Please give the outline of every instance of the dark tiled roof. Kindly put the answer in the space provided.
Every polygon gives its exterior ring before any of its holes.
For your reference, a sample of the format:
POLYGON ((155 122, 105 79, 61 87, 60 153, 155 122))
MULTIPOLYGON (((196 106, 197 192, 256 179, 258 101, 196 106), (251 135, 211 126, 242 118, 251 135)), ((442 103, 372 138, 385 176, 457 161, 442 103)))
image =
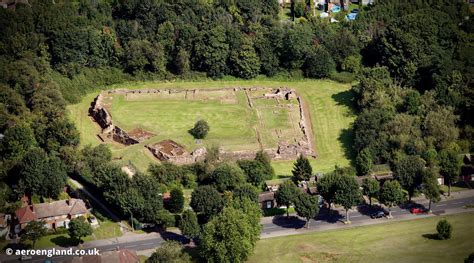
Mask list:
POLYGON ((260 202, 271 201, 275 200, 275 194, 274 192, 266 191, 268 192, 263 192, 259 193, 258 200, 260 202))

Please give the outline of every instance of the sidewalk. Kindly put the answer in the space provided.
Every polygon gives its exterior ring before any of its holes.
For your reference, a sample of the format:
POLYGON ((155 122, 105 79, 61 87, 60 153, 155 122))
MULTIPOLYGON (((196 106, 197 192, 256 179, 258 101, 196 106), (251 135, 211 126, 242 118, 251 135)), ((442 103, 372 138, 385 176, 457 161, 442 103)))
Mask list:
POLYGON ((474 217, 474 209, 454 208, 456 209, 449 209, 445 210, 443 214, 439 214, 431 213, 433 214, 411 215, 413 214, 399 215, 390 219, 386 218, 383 220, 370 220, 358 222, 350 224, 314 224, 310 225, 309 229, 305 228, 295 229, 286 229, 269 233, 262 233, 260 237, 262 239, 302 234, 313 233, 311 232, 345 229, 356 227, 371 225, 384 224, 394 222, 406 221, 411 220, 415 220, 420 218, 424 218, 440 216, 453 214, 468 213, 472 213, 474 217))

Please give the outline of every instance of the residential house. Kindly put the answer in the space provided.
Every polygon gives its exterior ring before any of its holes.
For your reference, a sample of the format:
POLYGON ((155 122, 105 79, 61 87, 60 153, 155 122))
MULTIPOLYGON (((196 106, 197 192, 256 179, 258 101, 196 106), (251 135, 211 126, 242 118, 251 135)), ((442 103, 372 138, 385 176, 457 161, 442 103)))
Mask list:
POLYGON ((275 192, 269 191, 265 191, 267 192, 263 192, 259 193, 258 200, 262 209, 268 209, 272 208, 277 207, 275 196, 275 192))
POLYGON ((17 223, 19 227, 15 231, 18 232, 22 229, 30 222, 40 220, 45 221, 45 226, 49 229, 55 229, 58 227, 63 227, 68 228, 70 220, 82 216, 87 216, 89 212, 84 201, 80 199, 71 198, 66 200, 61 200, 48 203, 43 203, 24 206, 15 212, 17 223))
POLYGON ((474 157, 470 154, 465 154, 463 160, 463 164, 461 168, 461 172, 460 177, 461 180, 467 183, 470 182, 474 182, 474 157))
POLYGON ((75 257, 65 262, 68 263, 139 263, 140 261, 136 251, 125 249, 117 249, 119 250, 107 251, 101 252, 100 255, 91 255, 85 256, 75 257))

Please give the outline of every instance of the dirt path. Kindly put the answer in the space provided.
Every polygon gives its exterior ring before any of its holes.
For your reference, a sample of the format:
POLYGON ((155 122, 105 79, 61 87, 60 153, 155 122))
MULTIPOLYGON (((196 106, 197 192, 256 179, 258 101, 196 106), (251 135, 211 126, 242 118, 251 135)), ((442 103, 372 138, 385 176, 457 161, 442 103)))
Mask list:
POLYGON ((313 132, 313 128, 311 116, 309 109, 305 101, 302 96, 301 99, 301 105, 303 110, 304 116, 306 120, 306 129, 310 145, 311 149, 313 150, 315 155, 317 156, 318 154, 315 141, 315 137, 313 132))

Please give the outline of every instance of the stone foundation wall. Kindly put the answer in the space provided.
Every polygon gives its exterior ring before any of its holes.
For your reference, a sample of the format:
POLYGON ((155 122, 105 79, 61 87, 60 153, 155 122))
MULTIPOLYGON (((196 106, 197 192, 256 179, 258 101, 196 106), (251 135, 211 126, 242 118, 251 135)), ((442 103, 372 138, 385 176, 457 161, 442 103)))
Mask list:
MULTIPOLYGON (((105 91, 108 94, 141 94, 160 93, 165 94, 186 93, 186 98, 189 93, 195 94, 199 92, 214 91, 245 91, 248 101, 250 107, 254 107, 247 91, 263 91, 265 92, 260 99, 296 99, 298 103, 300 119, 299 124, 302 136, 297 143, 279 142, 275 148, 263 149, 272 159, 279 160, 289 160, 297 158, 301 154, 306 156, 317 157, 309 138, 310 134, 309 124, 306 119, 305 109, 301 97, 297 95, 296 91, 285 87, 276 89, 261 87, 244 88, 242 87, 235 87, 233 88, 211 89, 142 89, 138 90, 120 89, 105 91)), ((99 94, 94 100, 89 111, 90 114, 101 127, 103 134, 117 142, 127 145, 139 143, 137 139, 130 137, 128 133, 119 127, 114 125, 112 120, 112 116, 103 105, 103 94, 99 94)), ((156 158, 178 164, 189 164, 204 159, 201 148, 196 149, 194 152, 185 156, 165 156, 152 147, 146 146, 153 153, 156 158), (198 149, 200 153, 195 153, 198 149)), ((235 160, 254 159, 258 150, 251 150, 247 151, 220 151, 220 159, 230 159, 235 160)))
MULTIPOLYGON (((119 127, 113 124, 112 117, 111 115, 103 105, 103 95, 99 94, 94 100, 91 105, 91 108, 89 109, 89 113, 102 129, 101 134, 107 138, 126 145, 130 145, 138 143, 138 140, 131 138, 127 132, 119 127)), ((100 135, 100 139, 105 137, 100 135)))

